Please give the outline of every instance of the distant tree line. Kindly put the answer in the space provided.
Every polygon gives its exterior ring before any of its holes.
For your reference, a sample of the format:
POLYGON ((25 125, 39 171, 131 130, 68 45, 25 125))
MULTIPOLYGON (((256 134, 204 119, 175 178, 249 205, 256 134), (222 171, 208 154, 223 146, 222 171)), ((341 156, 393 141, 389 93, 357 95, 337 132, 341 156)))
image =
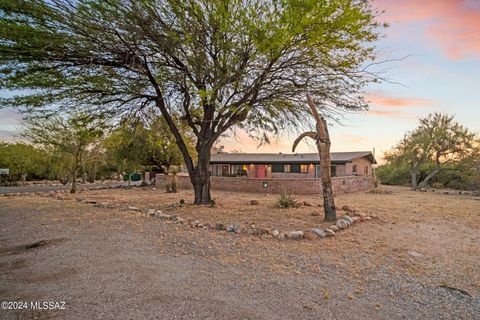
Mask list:
MULTIPOLYGON (((31 118, 26 120, 23 125, 22 136, 29 142, 20 142, 14 143, 0 142, 0 168, 10 168, 10 174, 2 178, 2 184, 12 184, 29 180, 57 180, 65 184, 72 183, 72 188, 71 192, 75 192, 77 180, 92 182, 105 179, 122 179, 122 175, 136 172, 153 171, 166 174, 172 166, 179 166, 182 162, 182 157, 172 133, 168 129, 163 117, 131 117, 112 127, 101 117, 81 113, 68 116, 55 116, 47 118, 31 118)), ((192 144, 186 128, 181 131, 190 148, 192 144)))
POLYGON ((437 113, 433 113, 424 118, 419 120, 420 124, 415 130, 406 134, 404 139, 385 154, 386 164, 377 168, 377 175, 383 184, 402 185, 410 185, 414 190, 431 186, 437 188, 445 187, 459 189, 480 189, 480 141, 477 135, 455 121, 453 116, 437 113))

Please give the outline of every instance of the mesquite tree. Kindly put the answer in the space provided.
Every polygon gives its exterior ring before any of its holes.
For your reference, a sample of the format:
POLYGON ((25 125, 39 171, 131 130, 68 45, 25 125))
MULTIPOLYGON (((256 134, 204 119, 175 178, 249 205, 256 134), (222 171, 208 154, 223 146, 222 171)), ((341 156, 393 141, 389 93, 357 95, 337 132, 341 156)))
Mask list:
POLYGON ((310 108, 316 124, 316 132, 311 131, 302 133, 294 142, 292 148, 292 152, 294 152, 299 142, 305 137, 309 137, 315 141, 320 160, 323 200, 323 204, 325 221, 336 221, 336 208, 334 202, 334 195, 332 186, 331 173, 330 149, 331 143, 327 123, 324 117, 320 116, 314 103, 309 95, 307 95, 307 102, 310 108))
POLYGON ((416 129, 406 135, 404 139, 397 144, 391 151, 385 154, 385 158, 389 163, 396 164, 407 164, 410 170, 412 190, 416 190, 419 187, 426 187, 430 180, 443 170, 459 170, 456 165, 470 160, 473 163, 477 163, 480 159, 480 139, 477 135, 455 121, 453 116, 439 113, 433 113, 419 120, 420 124, 416 129), (426 170, 426 176, 420 177, 422 169, 426 170))
POLYGON ((362 87, 377 78, 365 68, 375 59, 374 41, 378 38, 376 16, 368 1, 358 0, 125 0, 77 0, 0 1, 0 71, 1 87, 21 91, 22 95, 3 101, 4 105, 25 107, 27 112, 56 110, 60 104, 64 108, 84 108, 91 112, 105 113, 120 118, 147 110, 160 112, 174 135, 194 187, 196 204, 207 204, 211 202, 209 172, 210 150, 219 137, 230 129, 241 128, 260 138, 307 121, 309 110, 302 102, 308 91, 314 100, 330 107, 322 110, 331 116, 343 110, 364 110, 367 106, 361 94, 362 87), (174 116, 187 124, 195 138, 195 157, 191 154, 174 120, 174 116))
POLYGON ((102 120, 93 116, 82 114, 77 114, 66 118, 58 116, 46 119, 36 118, 28 119, 24 124, 22 135, 38 146, 39 145, 48 150, 52 154, 60 155, 63 163, 64 163, 70 174, 72 182, 70 193, 76 193, 76 181, 78 176, 78 172, 84 161, 84 155, 88 148, 101 139, 105 127, 102 120))

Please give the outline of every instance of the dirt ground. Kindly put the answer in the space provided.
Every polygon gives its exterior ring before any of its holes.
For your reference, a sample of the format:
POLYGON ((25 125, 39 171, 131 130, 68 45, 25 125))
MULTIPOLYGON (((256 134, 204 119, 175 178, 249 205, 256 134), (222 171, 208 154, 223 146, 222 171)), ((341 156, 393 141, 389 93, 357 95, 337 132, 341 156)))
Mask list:
POLYGON ((353 226, 331 238, 282 242, 272 238, 232 234, 177 225, 151 217, 147 218, 123 209, 128 206, 157 209, 189 219, 197 219, 212 223, 254 223, 259 227, 284 231, 322 226, 321 217, 311 213, 321 213, 320 200, 314 196, 298 196, 300 202, 306 201, 314 205, 288 209, 275 208, 275 195, 258 195, 242 193, 213 192, 217 208, 191 206, 192 196, 190 190, 170 195, 154 189, 126 189, 83 191, 75 196, 65 195, 63 200, 35 195, 0 197, 0 301, 65 301, 65 310, 0 310, 0 319, 384 319, 480 319, 480 197, 434 192, 415 192, 399 187, 381 187, 390 190, 392 194, 372 194, 363 192, 337 195, 337 207, 347 205, 376 218, 353 226), (100 208, 79 202, 75 198, 90 199, 117 205, 114 209, 100 208), (187 207, 173 208, 181 198, 187 202, 187 207), (259 205, 248 205, 249 200, 259 200, 259 205))

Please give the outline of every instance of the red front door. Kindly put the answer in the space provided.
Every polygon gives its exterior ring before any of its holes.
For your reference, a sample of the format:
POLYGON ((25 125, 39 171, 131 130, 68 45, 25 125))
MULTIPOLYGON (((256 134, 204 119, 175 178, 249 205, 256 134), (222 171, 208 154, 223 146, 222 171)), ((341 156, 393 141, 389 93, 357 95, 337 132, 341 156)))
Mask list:
POLYGON ((257 178, 265 178, 266 174, 265 176, 266 171, 265 169, 265 165, 254 165, 255 170, 254 168, 255 173, 254 177, 257 178))

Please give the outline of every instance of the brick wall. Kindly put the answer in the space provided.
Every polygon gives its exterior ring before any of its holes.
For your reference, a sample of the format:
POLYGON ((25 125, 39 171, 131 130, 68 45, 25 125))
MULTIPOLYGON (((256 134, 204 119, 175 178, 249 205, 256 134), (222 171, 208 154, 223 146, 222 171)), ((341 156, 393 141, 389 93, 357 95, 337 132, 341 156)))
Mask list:
MULTIPOLYGON (((260 179, 241 177, 211 177, 211 182, 212 190, 239 191, 257 193, 279 193, 284 190, 294 194, 316 194, 321 192, 321 183, 320 179, 281 179, 277 178, 273 179, 260 179), (268 186, 264 187, 265 182, 268 186)), ((332 182, 333 188, 335 193, 348 192, 353 192, 367 190, 373 187, 372 178, 369 176, 346 176, 344 177, 333 177, 332 182)), ((178 176, 178 189, 192 189, 189 176, 178 176)), ((156 175, 156 184, 157 188, 165 188, 166 184, 171 182, 171 176, 156 175)))

